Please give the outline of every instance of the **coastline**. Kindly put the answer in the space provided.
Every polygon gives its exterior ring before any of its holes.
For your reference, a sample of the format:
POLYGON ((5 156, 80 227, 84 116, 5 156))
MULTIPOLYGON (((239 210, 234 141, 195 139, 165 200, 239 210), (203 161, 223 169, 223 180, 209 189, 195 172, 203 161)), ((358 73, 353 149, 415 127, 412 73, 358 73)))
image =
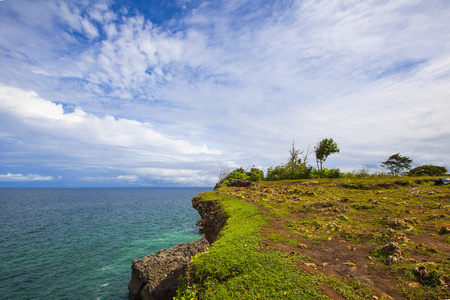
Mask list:
POLYGON ((129 294, 129 298, 133 300, 171 299, 175 296, 179 283, 180 276, 187 277, 188 267, 192 257, 202 252, 212 244, 217 238, 217 236, 225 223, 226 219, 216 201, 205 201, 199 196, 192 198, 192 205, 200 214, 201 220, 196 223, 204 234, 200 239, 187 243, 180 243, 168 249, 163 249, 158 252, 133 261, 131 266, 132 270, 131 279, 128 285, 129 294))
MULTIPOLYGON (((447 186, 435 186, 433 177, 401 178, 385 178, 294 180, 242 185, 230 185, 216 188, 214 192, 205 192, 193 198, 192 203, 203 219, 197 224, 204 229, 205 239, 214 244, 206 251, 188 260, 184 281, 172 282, 173 296, 176 290, 178 299, 281 299, 430 299, 447 299, 450 295, 449 267, 448 262, 450 228, 448 224, 449 200, 450 191, 447 186)), ((168 297, 155 297, 150 294, 139 299, 171 299, 168 297)))

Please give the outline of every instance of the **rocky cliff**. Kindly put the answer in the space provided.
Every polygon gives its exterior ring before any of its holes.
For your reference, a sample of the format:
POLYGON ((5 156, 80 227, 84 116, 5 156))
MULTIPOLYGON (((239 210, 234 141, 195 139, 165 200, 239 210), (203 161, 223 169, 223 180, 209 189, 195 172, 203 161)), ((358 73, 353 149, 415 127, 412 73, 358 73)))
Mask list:
POLYGON ((197 196, 192 199, 192 204, 195 209, 200 213, 201 219, 197 224, 202 232, 205 234, 206 238, 210 244, 217 240, 218 235, 225 223, 227 216, 224 214, 217 201, 212 200, 206 201, 201 198, 201 196, 197 196))
POLYGON ((150 255, 140 259, 133 260, 132 267, 132 277, 128 285, 130 299, 136 300, 141 299, 145 300, 162 299, 171 299, 175 296, 178 285, 178 279, 181 274, 185 276, 190 262, 191 257, 201 252, 217 239, 218 234, 225 223, 226 219, 216 201, 206 201, 202 200, 201 196, 197 196, 192 201, 193 206, 199 213, 202 219, 197 223, 203 231, 205 235, 198 240, 184 244, 185 243, 178 244, 169 249, 164 249, 155 254, 150 255))

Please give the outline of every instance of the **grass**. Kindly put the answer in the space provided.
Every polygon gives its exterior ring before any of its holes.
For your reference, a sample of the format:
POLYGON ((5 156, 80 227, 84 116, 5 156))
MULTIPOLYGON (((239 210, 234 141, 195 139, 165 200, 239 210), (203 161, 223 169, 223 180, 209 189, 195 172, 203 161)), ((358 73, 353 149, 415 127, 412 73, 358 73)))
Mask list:
POLYGON ((311 264, 307 251, 323 251, 331 241, 340 240, 345 251, 345 243, 352 243, 352 247, 369 249, 367 253, 359 253, 374 260, 361 260, 354 268, 382 271, 390 283, 390 290, 399 291, 402 299, 439 299, 450 298, 449 285, 450 264, 448 251, 450 236, 439 234, 439 229, 444 225, 449 226, 450 186, 433 186, 433 177, 389 178, 299 180, 291 181, 263 182, 250 188, 222 187, 214 192, 207 192, 199 195, 203 201, 217 200, 228 219, 217 240, 204 254, 196 256, 192 261, 187 284, 178 289, 178 299, 332 299, 338 295, 347 299, 389 299, 383 291, 358 281, 358 276, 352 278, 335 276, 324 267, 307 272, 302 266, 311 264), (387 264, 388 255, 380 251, 386 243, 394 241, 401 245, 402 260, 395 264, 387 264), (429 275, 426 280, 414 276, 414 268, 425 266, 429 275))

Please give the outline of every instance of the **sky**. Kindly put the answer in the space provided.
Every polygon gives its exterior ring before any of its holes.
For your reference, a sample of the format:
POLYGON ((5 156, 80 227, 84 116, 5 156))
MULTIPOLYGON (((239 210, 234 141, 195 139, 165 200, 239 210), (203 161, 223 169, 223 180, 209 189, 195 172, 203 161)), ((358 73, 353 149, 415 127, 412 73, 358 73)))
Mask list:
MULTIPOLYGON (((332 138, 338 145, 341 153, 331 155, 323 165, 327 168, 337 168, 346 172, 366 168, 373 172, 383 171, 379 165, 396 152, 413 159, 412 167, 428 164, 450 167, 450 0, 277 0, 214 0, 133 1, 129 0, 0 0, 0 187, 115 187, 214 186, 221 172, 241 167, 266 169, 287 162, 293 140, 297 149, 313 149, 323 138, 332 138)), ((313 153, 308 160, 315 167, 313 153)))

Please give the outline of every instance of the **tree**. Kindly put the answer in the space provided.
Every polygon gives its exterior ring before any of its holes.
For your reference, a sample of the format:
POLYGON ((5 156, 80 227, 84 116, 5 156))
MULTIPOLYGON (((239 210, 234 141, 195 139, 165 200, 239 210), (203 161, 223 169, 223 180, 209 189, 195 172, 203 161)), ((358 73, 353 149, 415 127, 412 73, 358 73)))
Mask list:
POLYGON ((287 166, 289 170, 289 174, 291 178, 293 177, 297 166, 301 164, 301 159, 299 159, 299 155, 303 154, 303 151, 301 151, 297 149, 295 149, 295 142, 293 141, 291 149, 288 149, 290 156, 289 161, 287 166))
POLYGON ((401 156, 398 152, 397 154, 391 155, 386 161, 381 163, 381 167, 388 169, 392 175, 399 175, 404 169, 408 170, 411 168, 411 164, 413 160, 406 156, 401 156))
POLYGON ((332 138, 326 138, 319 142, 315 148, 316 161, 319 172, 319 177, 322 177, 323 165, 323 163, 327 160, 328 156, 334 153, 339 153, 340 149, 338 147, 336 142, 334 142, 332 138))
POLYGON ((446 168, 441 166, 427 165, 423 165, 415 168, 409 171, 408 174, 410 176, 427 176, 425 175, 432 176, 439 176, 443 175, 447 173, 447 169, 446 168))

